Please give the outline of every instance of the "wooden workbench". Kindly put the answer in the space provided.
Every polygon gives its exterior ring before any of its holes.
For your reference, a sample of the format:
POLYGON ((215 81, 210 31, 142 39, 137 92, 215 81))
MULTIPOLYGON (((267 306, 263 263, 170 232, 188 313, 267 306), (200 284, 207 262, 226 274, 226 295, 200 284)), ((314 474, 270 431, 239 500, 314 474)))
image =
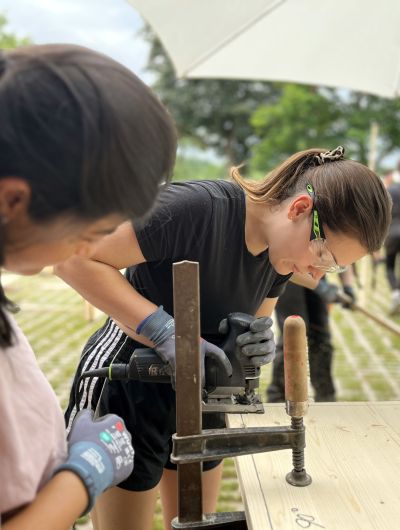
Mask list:
MULTIPOLYGON (((239 457, 235 459, 249 530, 298 530, 302 528, 336 530, 394 530, 400 528, 400 402, 311 404, 308 413, 305 417, 306 433, 305 466, 312 479, 312 485, 302 488, 290 486, 284 478, 292 468, 292 451, 286 450, 239 457)), ((283 404, 265 405, 265 414, 228 415, 228 427, 283 425, 290 425, 290 418, 286 415, 283 404)))

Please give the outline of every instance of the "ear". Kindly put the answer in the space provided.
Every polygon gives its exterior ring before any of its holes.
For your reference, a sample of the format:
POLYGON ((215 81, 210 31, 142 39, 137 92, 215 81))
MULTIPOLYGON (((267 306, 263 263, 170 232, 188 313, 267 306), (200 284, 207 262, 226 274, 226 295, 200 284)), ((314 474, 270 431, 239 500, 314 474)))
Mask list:
POLYGON ((307 194, 303 194, 295 197, 289 205, 288 213, 287 215, 289 219, 294 221, 299 218, 305 214, 307 216, 311 213, 313 205, 313 201, 311 197, 307 194))
POLYGON ((5 222, 7 222, 27 212, 31 197, 31 189, 29 185, 25 180, 18 177, 7 177, 0 179, 0 217, 2 217, 5 222))

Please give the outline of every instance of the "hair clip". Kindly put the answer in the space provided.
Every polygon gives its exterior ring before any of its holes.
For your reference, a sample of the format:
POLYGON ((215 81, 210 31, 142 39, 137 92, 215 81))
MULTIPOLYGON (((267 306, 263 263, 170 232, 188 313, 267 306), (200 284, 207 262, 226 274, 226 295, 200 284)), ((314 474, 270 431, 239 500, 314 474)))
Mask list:
POLYGON ((335 161, 343 159, 345 150, 343 146, 339 146, 331 151, 327 151, 314 156, 315 159, 319 166, 327 162, 335 161))

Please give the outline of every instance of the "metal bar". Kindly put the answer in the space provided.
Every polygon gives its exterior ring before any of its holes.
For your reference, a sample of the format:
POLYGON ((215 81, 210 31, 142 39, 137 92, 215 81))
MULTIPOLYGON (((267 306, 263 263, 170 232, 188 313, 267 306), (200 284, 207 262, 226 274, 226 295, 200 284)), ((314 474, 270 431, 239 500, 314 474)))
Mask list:
POLYGON ((205 514, 202 521, 195 522, 184 524, 182 524, 175 520, 172 523, 172 529, 175 530, 248 530, 248 528, 244 512, 223 512, 225 513, 205 514))
POLYGON ((286 449, 302 450, 305 446, 305 430, 282 426, 283 427, 262 427, 203 430, 201 434, 183 437, 173 436, 174 447, 171 460, 176 463, 181 463, 211 460, 286 449))
POLYGON ((251 413, 264 414, 264 408, 262 403, 246 404, 232 403, 232 399, 230 404, 220 402, 212 403, 202 403, 202 413, 222 412, 226 414, 247 414, 251 413))
MULTIPOLYGON (((201 377, 200 354, 200 324, 198 263, 185 261, 173 264, 174 309, 176 344, 176 423, 178 436, 183 436, 200 434, 202 430, 201 401, 201 377)), ((203 516, 202 507, 202 485, 201 476, 202 466, 201 462, 187 464, 178 464, 178 523, 184 523, 201 521, 203 516)))

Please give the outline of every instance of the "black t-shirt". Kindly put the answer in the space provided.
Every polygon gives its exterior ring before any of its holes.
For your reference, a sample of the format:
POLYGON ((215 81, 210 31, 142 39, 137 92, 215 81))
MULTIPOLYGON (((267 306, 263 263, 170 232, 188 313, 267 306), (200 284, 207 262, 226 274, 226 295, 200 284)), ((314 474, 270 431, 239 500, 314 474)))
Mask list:
POLYGON ((255 257, 247 250, 245 239, 245 193, 236 183, 224 181, 194 181, 173 183, 163 192, 156 207, 143 227, 135 228, 138 241, 146 262, 126 270, 126 277, 139 293, 157 305, 163 305, 165 310, 173 315, 172 263, 186 260, 199 262, 200 284, 201 335, 207 340, 219 344, 218 323, 230 313, 238 311, 254 315, 266 297, 273 298, 278 297, 290 275, 282 276, 275 271, 269 261, 268 249, 255 257))

